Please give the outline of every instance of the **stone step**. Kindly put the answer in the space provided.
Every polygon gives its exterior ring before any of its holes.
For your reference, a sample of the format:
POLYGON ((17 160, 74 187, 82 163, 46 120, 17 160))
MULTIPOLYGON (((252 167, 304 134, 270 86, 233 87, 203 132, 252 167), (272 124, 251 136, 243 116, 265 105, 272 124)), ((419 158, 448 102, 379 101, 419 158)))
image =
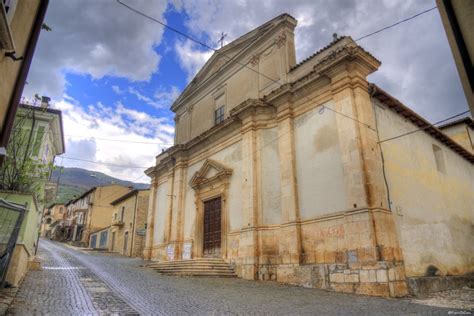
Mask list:
POLYGON ((224 273, 224 274, 228 273, 233 274, 235 273, 234 270, 229 269, 227 270, 216 270, 202 269, 196 268, 198 269, 153 269, 154 271, 162 273, 191 273, 198 272, 215 273, 219 274, 220 273, 224 273))
POLYGON ((223 276, 234 277, 237 275, 232 271, 227 271, 223 272, 215 271, 192 270, 186 271, 178 270, 180 271, 158 271, 154 270, 158 273, 168 275, 177 275, 198 276, 223 276))
POLYGON ((181 262, 175 261, 170 261, 172 262, 151 263, 146 265, 146 267, 165 266, 187 266, 198 265, 219 266, 228 266, 228 264, 224 262, 212 262, 196 261, 190 262, 192 261, 185 261, 181 262))
POLYGON ((171 275, 194 276, 223 277, 236 277, 233 267, 220 258, 199 258, 199 259, 176 261, 154 262, 145 266, 150 268, 161 274, 171 275))
POLYGON ((204 265, 197 264, 193 265, 189 265, 183 266, 178 265, 168 266, 152 266, 148 268, 157 269, 188 269, 197 268, 201 269, 218 270, 226 269, 233 270, 232 266, 226 265, 213 266, 211 265, 204 265))
POLYGON ((207 267, 211 268, 212 267, 229 267, 229 265, 227 264, 218 264, 200 263, 195 263, 191 264, 162 264, 148 265, 146 266, 150 268, 163 267, 190 267, 194 266, 207 267))

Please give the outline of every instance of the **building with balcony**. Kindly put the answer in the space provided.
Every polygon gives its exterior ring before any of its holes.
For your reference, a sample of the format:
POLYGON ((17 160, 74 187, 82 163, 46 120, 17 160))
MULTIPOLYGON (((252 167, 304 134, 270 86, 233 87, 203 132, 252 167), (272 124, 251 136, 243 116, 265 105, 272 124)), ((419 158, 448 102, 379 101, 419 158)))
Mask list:
POLYGON ((116 184, 107 185, 94 187, 85 192, 80 196, 66 203, 68 215, 68 240, 76 244, 84 246, 89 245, 89 238, 91 233, 109 226, 110 224, 113 212, 113 206, 109 203, 132 190, 130 188, 116 184))
POLYGON ((110 237, 109 250, 113 252, 117 252, 124 255, 134 257, 139 257, 143 256, 143 252, 145 241, 146 222, 148 211, 149 190, 133 190, 111 202, 114 209, 110 231, 110 237))

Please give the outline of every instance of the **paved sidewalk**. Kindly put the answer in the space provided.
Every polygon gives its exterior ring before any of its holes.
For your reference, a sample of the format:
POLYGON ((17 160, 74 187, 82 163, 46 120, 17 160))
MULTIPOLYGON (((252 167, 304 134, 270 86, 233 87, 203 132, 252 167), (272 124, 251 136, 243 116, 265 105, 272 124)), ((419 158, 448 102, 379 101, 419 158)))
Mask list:
POLYGON ((42 262, 42 270, 29 272, 9 312, 16 315, 85 315, 112 314, 131 315, 136 314, 149 315, 314 315, 447 315, 456 309, 430 306, 414 303, 407 299, 389 299, 359 296, 284 285, 273 282, 258 282, 235 279, 176 277, 160 275, 149 269, 140 266, 146 262, 139 259, 133 259, 111 254, 93 252, 79 251, 55 242, 40 240, 39 255, 42 262))

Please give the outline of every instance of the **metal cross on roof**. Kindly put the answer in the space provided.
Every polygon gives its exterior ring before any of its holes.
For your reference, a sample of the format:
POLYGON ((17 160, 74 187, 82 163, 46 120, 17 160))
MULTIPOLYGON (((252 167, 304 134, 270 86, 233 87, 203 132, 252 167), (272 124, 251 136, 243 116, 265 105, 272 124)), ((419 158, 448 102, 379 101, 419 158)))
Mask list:
POLYGON ((224 45, 224 39, 227 35, 226 33, 222 32, 221 35, 220 39, 217 41, 220 42, 221 45, 221 49, 224 45))

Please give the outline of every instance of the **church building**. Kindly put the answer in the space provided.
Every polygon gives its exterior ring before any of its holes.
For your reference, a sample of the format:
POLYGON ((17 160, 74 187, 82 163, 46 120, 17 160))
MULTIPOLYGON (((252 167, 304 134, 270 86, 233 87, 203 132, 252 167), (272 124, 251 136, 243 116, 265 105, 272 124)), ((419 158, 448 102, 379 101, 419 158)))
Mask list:
POLYGON ((463 276, 474 271, 474 174, 472 150, 465 148, 379 87, 367 81, 367 76, 377 70, 382 63, 348 37, 337 37, 325 47, 297 64, 294 37, 297 21, 288 14, 282 14, 216 51, 172 105, 176 124, 175 145, 156 156, 156 164, 145 172, 151 179, 151 186, 144 257, 159 264, 187 262, 203 258, 218 259, 231 266, 239 277, 252 280, 268 280, 351 293, 398 297, 414 291, 419 280, 426 276, 463 276))

